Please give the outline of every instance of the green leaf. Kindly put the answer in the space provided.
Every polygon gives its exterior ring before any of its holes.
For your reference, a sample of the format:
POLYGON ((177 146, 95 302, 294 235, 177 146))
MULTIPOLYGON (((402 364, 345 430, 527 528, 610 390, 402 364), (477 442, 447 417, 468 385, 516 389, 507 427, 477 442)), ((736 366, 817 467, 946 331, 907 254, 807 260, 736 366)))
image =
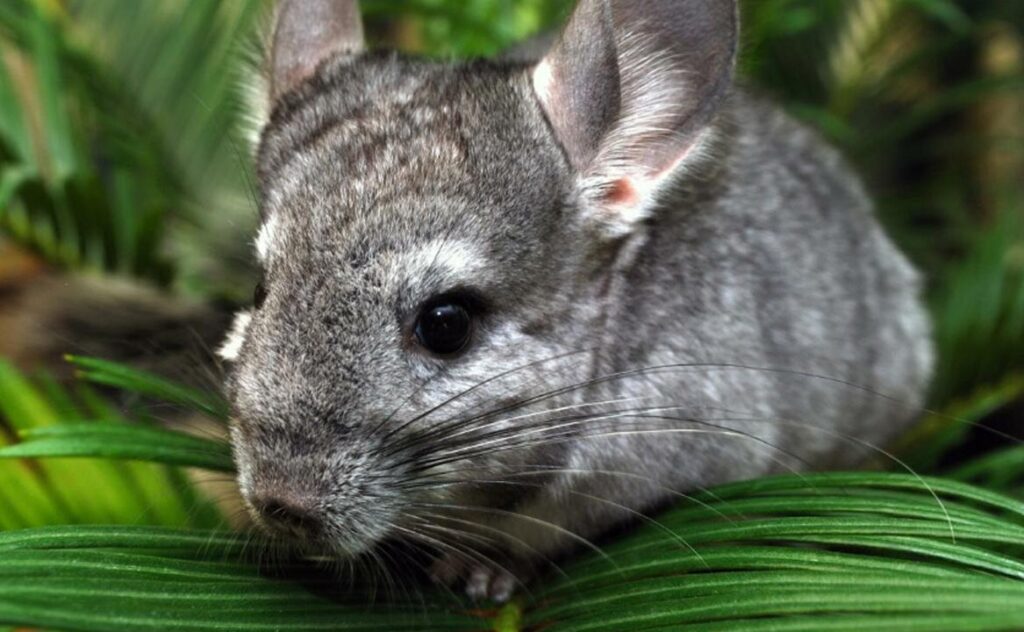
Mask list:
POLYGON ((998 451, 967 463, 949 473, 950 477, 958 480, 967 481, 995 489, 1002 489, 1008 492, 1019 491, 1019 486, 1024 475, 1024 446, 1016 446, 998 451))
MULTIPOLYGON (((238 556, 246 543, 238 536, 214 532, 177 532, 168 530, 95 528, 51 529, 0 535, 0 623, 77 630, 195 630, 479 630, 490 626, 460 604, 424 598, 407 603, 389 603, 369 607, 366 595, 351 601, 326 576, 308 573, 302 583, 271 578, 250 561, 238 556)), ((278 571, 287 571, 288 565, 280 565, 278 571)))
POLYGON ((80 369, 79 376, 91 382, 121 389, 131 392, 149 396, 166 402, 173 403, 204 413, 216 419, 226 419, 228 410, 226 402, 221 398, 164 379, 149 373, 114 362, 92 358, 73 356, 67 356, 67 360, 80 369))
POLYGON ((94 457, 98 458, 135 460, 228 472, 234 471, 230 448, 227 444, 170 430, 122 424, 93 423, 67 424, 46 428, 25 431, 19 434, 21 442, 0 449, 0 458, 94 457))
MULTIPOLYGON (((999 383, 979 388, 972 394, 964 399, 952 402, 939 411, 929 412, 897 445, 897 451, 904 453, 906 462, 915 469, 934 469, 943 455, 962 441, 972 430, 985 427, 982 420, 987 416, 1010 404, 1024 396, 1024 375, 1011 374, 999 383)), ((987 486, 994 489, 1002 489, 1002 486, 987 486)), ((965 481, 964 475, 953 477, 965 481)))

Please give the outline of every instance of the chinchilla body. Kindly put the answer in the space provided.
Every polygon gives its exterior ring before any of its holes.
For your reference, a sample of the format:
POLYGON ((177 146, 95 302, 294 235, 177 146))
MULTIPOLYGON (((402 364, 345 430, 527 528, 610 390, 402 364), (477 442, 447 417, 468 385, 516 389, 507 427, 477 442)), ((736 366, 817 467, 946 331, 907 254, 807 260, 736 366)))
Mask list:
POLYGON ((854 465, 877 452, 915 417, 932 368, 929 325, 918 300, 919 277, 883 233, 857 179, 836 152, 765 100, 732 85, 737 23, 732 3, 704 0, 646 2, 583 0, 559 41, 540 61, 443 64, 363 50, 357 7, 352 2, 290 1, 280 8, 270 65, 271 112, 258 152, 262 223, 256 246, 266 275, 253 310, 240 314, 222 355, 233 364, 228 386, 235 410, 232 432, 241 488, 257 521, 273 533, 350 558, 391 537, 416 541, 436 552, 439 579, 465 579, 472 595, 506 598, 518 575, 690 490, 771 472, 854 465))

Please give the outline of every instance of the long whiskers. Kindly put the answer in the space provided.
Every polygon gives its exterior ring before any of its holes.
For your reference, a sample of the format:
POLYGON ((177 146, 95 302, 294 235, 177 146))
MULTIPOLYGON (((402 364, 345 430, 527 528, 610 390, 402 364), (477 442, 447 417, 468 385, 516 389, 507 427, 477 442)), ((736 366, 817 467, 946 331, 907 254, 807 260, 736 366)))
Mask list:
MULTIPOLYGON (((477 441, 452 449, 446 446, 443 453, 433 450, 434 458, 411 458, 405 465, 414 465, 419 471, 472 457, 478 455, 545 445, 582 439, 590 439, 657 434, 700 434, 739 437, 751 440, 809 466, 805 461, 798 456, 756 435, 712 423, 702 418, 653 414, 683 409, 678 406, 665 406, 614 412, 601 415, 586 415, 571 418, 567 421, 545 426, 541 425, 532 429, 508 428, 488 435, 477 441), (686 423, 701 426, 697 428, 663 428, 617 429, 606 431, 597 431, 593 426, 595 421, 612 421, 617 419, 645 419, 686 423), (588 431, 584 434, 577 432, 581 427, 588 431)), ((768 457, 792 471, 792 467, 772 456, 768 457)))
MULTIPOLYGON (((838 432, 830 429, 801 422, 785 419, 772 419, 771 421, 779 425, 794 426, 823 433, 845 442, 855 444, 873 451, 894 463, 915 478, 932 497, 944 515, 948 524, 952 541, 956 542, 955 528, 951 517, 945 504, 929 483, 915 470, 907 463, 890 451, 852 435, 838 432)), ((722 421, 762 421, 757 418, 744 418, 728 418, 718 419, 722 421)), ((727 412, 734 412, 727 409, 723 409, 727 412)))
MULTIPOLYGON (((603 504, 628 514, 633 517, 657 528, 695 555, 701 563, 707 566, 706 562, 696 549, 680 536, 657 520, 637 510, 612 500, 576 490, 568 490, 569 494, 575 497, 582 498, 603 504)), ((544 486, 539 483, 524 483, 520 481, 511 481, 503 479, 474 479, 466 483, 519 486, 524 485, 539 488, 544 486)))
MULTIPOLYGON (((428 523, 436 525, 443 521, 462 525, 467 528, 487 531, 504 540, 509 541, 523 548, 536 558, 544 560, 562 576, 568 578, 567 573, 549 557, 522 539, 502 530, 480 522, 475 522, 458 518, 453 516, 436 514, 429 512, 419 512, 419 516, 425 519, 428 523), (430 519, 435 522, 430 523, 430 519)), ((464 534, 466 529, 453 531, 458 534, 464 534)))
POLYGON ((422 502, 418 501, 411 503, 411 506, 432 509, 451 510, 496 515, 515 520, 520 520, 538 526, 550 529, 587 548, 596 553, 614 567, 618 568, 617 564, 598 546, 591 541, 562 526, 534 517, 498 508, 435 502, 422 502))
MULTIPOLYGON (((583 381, 548 390, 542 393, 468 417, 458 416, 442 421, 425 433, 419 433, 412 440, 425 441, 444 436, 453 431, 469 426, 489 417, 498 416, 561 396, 599 385, 629 378, 668 372, 701 370, 710 371, 737 370, 758 372, 817 380, 852 389, 901 407, 909 412, 924 413, 981 428, 1016 443, 1023 443, 1021 439, 973 421, 942 414, 845 379, 805 371, 775 367, 760 367, 736 363, 691 362, 655 365, 600 375, 583 381)), ((477 384, 417 415, 385 434, 385 443, 403 430, 439 411, 466 395, 500 379, 545 362, 590 351, 584 350, 571 352, 518 367, 491 377, 477 384)))
MULTIPOLYGON (((588 353, 590 350, 576 350, 562 353, 525 364, 497 374, 478 383, 452 396, 422 413, 418 414, 384 434, 381 438, 381 442, 385 443, 391 438, 409 426, 419 421, 482 388, 499 380, 525 370, 539 366, 546 363, 568 358, 583 353, 588 353)), ((423 385, 408 398, 387 418, 371 430, 371 437, 379 432, 409 400, 421 391, 425 385, 423 385)))
MULTIPOLYGON (((593 475, 624 478, 652 484, 660 491, 670 496, 693 503, 709 511, 731 524, 736 523, 731 517, 709 503, 694 495, 685 493, 668 486, 658 479, 637 473, 595 468, 588 469, 576 468, 566 468, 549 465, 521 464, 516 466, 527 470, 521 472, 503 473, 507 480, 523 477, 546 476, 554 474, 563 474, 583 476, 593 475)), ((404 484, 401 488, 411 491, 421 489, 435 489, 477 483, 481 480, 470 478, 461 478, 457 480, 447 480, 435 475, 423 477, 415 482, 404 484)), ((724 502, 710 490, 698 484, 695 489, 717 501, 724 502)), ((474 469, 486 469, 481 466, 474 469)))

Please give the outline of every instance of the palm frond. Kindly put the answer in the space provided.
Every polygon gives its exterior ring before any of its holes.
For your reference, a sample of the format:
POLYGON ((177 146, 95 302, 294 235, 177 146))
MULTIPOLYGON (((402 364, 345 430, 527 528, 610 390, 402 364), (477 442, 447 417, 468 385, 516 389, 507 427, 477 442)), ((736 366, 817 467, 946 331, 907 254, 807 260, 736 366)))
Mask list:
POLYGON ((341 591, 338 579, 296 559, 280 558, 276 576, 262 574, 254 559, 269 551, 248 551, 248 539, 231 533, 127 527, 53 527, 0 534, 0 622, 74 630, 319 629, 379 630, 492 628, 500 618, 505 629, 610 630, 656 626, 689 629, 853 630, 871 626, 882 629, 1005 630, 1024 625, 1024 505, 1014 499, 950 481, 892 474, 786 476, 730 485, 707 492, 635 533, 562 568, 560 574, 505 610, 482 609, 430 590, 420 594, 412 584, 367 606, 376 587, 367 583, 341 591))

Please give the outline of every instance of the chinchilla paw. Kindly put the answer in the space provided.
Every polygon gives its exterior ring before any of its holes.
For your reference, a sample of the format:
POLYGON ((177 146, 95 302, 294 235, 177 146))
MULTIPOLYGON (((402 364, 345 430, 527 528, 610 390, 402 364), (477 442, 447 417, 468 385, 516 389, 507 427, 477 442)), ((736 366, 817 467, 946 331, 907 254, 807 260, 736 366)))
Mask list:
POLYGON ((511 597, 518 583, 517 578, 510 572, 481 565, 471 567, 467 579, 465 589, 467 596, 476 601, 490 600, 499 603, 507 602, 511 597))
POLYGON ((509 571, 488 566, 478 562, 468 561, 462 557, 454 555, 448 555, 435 560, 430 569, 430 577, 436 583, 449 586, 464 582, 464 589, 467 596, 474 601, 483 601, 488 600, 499 603, 508 602, 521 580, 509 571))

